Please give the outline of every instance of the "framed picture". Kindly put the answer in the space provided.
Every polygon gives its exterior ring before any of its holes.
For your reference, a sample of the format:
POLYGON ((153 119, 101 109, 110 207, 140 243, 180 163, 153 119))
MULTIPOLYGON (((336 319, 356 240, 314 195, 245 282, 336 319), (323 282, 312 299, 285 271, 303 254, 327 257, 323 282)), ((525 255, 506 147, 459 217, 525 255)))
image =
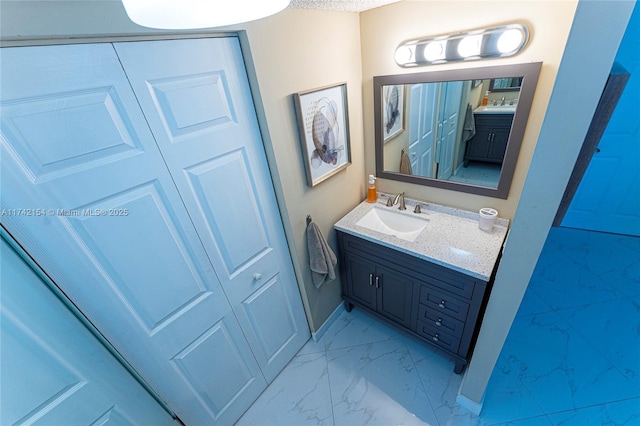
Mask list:
POLYGON ((404 85, 385 85, 383 88, 382 100, 383 104, 383 139, 385 142, 393 138, 404 131, 404 85))
POLYGON ((349 135, 348 110, 346 82, 335 85, 294 94, 298 125, 308 185, 313 187, 349 166, 351 162, 349 135))

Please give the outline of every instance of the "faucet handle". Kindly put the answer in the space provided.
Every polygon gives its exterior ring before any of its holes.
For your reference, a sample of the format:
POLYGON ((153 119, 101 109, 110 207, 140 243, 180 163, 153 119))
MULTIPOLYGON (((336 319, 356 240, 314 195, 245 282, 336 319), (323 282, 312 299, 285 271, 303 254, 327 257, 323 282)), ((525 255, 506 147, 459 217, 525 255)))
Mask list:
POLYGON ((421 213, 421 206, 420 204, 416 204, 414 209, 414 213, 419 214, 421 213))
POLYGON ((393 201, 391 196, 387 196, 386 206, 390 207, 393 206, 393 201))

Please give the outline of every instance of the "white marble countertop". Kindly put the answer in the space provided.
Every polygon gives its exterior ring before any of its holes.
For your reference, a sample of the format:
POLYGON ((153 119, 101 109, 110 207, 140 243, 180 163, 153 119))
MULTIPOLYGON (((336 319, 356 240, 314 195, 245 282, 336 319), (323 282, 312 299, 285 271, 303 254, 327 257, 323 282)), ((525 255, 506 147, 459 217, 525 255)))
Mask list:
POLYGON ((355 224, 375 206, 381 208, 398 210, 398 206, 386 207, 387 194, 379 193, 377 203, 369 203, 364 201, 336 223, 333 228, 432 262, 480 279, 488 282, 508 232, 509 219, 498 218, 491 231, 481 231, 478 226, 478 213, 432 204, 406 198, 406 210, 399 213, 415 216, 413 212, 416 203, 420 203, 423 211, 419 215, 428 221, 427 226, 413 242, 408 241, 365 228, 355 224))
POLYGON ((476 114, 514 114, 518 105, 506 105, 504 106, 481 106, 476 108, 473 112, 476 114))

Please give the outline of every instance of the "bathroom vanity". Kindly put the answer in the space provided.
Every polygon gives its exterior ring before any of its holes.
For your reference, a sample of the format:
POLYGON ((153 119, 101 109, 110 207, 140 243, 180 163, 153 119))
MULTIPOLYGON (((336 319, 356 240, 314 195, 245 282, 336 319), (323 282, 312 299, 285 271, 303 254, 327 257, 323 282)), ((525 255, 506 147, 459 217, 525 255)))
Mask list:
POLYGON ((514 107, 512 112, 508 112, 508 108, 501 108, 481 107, 474 111, 475 128, 476 132, 474 136, 467 142, 463 165, 467 166, 469 161, 476 161, 496 163, 501 164, 504 158, 512 125, 515 109, 514 107))
POLYGON ((338 235, 340 267, 345 305, 348 312, 356 305, 401 328, 425 342, 450 354, 455 360, 455 373, 461 373, 469 361, 500 253, 507 234, 508 220, 499 218, 490 232, 480 231, 476 213, 434 205, 421 204, 421 213, 413 213, 416 201, 406 200, 407 210, 401 211, 395 206, 385 206, 386 196, 382 193, 377 203, 362 203, 334 225, 338 235))

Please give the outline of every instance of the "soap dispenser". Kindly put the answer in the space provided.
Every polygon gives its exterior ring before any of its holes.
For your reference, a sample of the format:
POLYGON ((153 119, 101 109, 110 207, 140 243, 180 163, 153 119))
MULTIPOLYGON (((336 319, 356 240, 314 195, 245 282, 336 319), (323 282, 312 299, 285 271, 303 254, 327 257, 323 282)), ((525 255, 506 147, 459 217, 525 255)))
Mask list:
POLYGON ((481 105, 483 106, 487 106, 488 104, 489 96, 490 92, 488 91, 487 90, 484 97, 483 97, 481 105))
POLYGON ((376 176, 372 175, 373 174, 369 175, 368 185, 367 198, 367 202, 371 203, 375 203, 377 200, 377 193, 375 183, 376 176))

